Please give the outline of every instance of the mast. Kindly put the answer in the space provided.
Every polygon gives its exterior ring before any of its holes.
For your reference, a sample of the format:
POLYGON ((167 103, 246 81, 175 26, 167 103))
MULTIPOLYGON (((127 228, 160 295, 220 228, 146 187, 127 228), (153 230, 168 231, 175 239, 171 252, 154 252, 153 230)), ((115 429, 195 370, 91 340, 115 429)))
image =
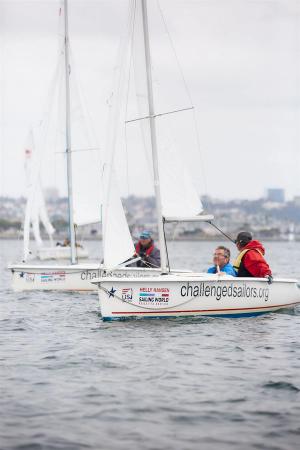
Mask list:
POLYGON ((157 218, 159 241, 161 256, 161 267, 163 273, 168 271, 166 242, 165 241, 163 219, 159 175, 158 161, 157 140, 154 105, 153 90, 151 66, 151 59, 149 39, 148 19, 147 10, 147 0, 141 0, 143 23, 144 46, 146 66, 147 82, 147 91, 149 110, 150 131, 151 137, 151 143, 153 167, 155 196, 156 202, 157 218))
POLYGON ((72 176, 72 165, 71 142, 70 114, 70 87, 69 82, 70 72, 69 49, 68 21, 68 1, 64 0, 64 31, 65 35, 64 37, 65 71, 65 91, 66 109, 66 145, 67 167, 68 198, 69 220, 70 245, 71 249, 71 264, 76 264, 76 257, 75 234, 73 216, 73 199, 72 176))

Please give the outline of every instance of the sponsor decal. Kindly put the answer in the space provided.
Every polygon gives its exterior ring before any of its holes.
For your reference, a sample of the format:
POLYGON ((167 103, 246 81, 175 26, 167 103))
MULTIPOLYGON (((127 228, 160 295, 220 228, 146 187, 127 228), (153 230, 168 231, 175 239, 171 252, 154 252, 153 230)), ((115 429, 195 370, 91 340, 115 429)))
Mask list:
POLYGON ((35 278, 35 274, 33 273, 25 273, 25 281, 28 282, 34 282, 35 278))
POLYGON ((65 281, 65 272, 63 271, 59 271, 61 272, 42 273, 41 276, 41 282, 44 283, 57 282, 61 282, 65 281))
POLYGON ((139 304, 144 304, 149 305, 147 304, 160 305, 167 305, 169 301, 169 289, 164 287, 143 287, 145 288, 140 288, 139 297, 139 304))
POLYGON ((248 298, 254 298, 263 299, 266 303, 269 298, 269 287, 260 288, 247 286, 245 282, 237 286, 232 283, 227 285, 221 285, 207 284, 204 282, 200 283, 191 285, 190 283, 183 284, 180 289, 180 293, 182 297, 215 297, 216 300, 219 301, 223 298, 239 298, 243 297, 248 298))
POLYGON ((122 300, 124 300, 129 301, 133 299, 133 292, 132 288, 123 288, 122 291, 122 300))
POLYGON ((85 270, 87 271, 82 271, 80 277, 81 275, 81 280, 87 280, 89 281, 94 279, 100 277, 100 270, 85 270))
POLYGON ((99 273, 99 277, 106 278, 114 277, 117 278, 137 278, 142 277, 153 276, 153 272, 148 269, 144 271, 133 271, 127 270, 121 271, 115 270, 117 271, 112 271, 100 270, 99 273))

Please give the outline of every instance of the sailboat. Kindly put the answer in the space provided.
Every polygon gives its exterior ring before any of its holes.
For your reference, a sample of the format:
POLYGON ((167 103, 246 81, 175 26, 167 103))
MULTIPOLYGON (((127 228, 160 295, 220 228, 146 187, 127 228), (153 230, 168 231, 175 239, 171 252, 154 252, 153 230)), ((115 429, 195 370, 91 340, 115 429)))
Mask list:
MULTIPOLYGON (((46 130, 49 126, 50 110, 45 113, 46 118, 35 130, 31 130, 26 151, 28 198, 25 215, 24 228, 24 244, 22 262, 17 264, 12 264, 8 267, 12 273, 12 286, 15 291, 32 290, 92 290, 87 280, 98 274, 99 264, 78 264, 78 258, 88 256, 87 251, 76 246, 75 235, 75 226, 100 221, 100 179, 95 176, 97 169, 91 164, 89 169, 91 173, 90 180, 92 186, 96 188, 87 196, 81 178, 81 173, 86 169, 87 151, 82 158, 82 152, 73 152, 71 146, 70 78, 74 75, 71 72, 68 27, 68 1, 64 0, 64 7, 59 9, 59 16, 64 11, 63 39, 59 49, 58 61, 49 95, 50 102, 64 91, 64 103, 65 127, 63 147, 65 151, 67 171, 69 222, 69 246, 54 246, 52 236, 55 231, 50 221, 46 210, 41 181, 41 167, 44 154, 45 136, 46 130), (70 263, 58 263, 38 264, 30 261, 33 253, 30 249, 30 228, 31 224, 37 247, 37 256, 41 259, 70 259, 70 263), (39 225, 40 219, 49 235, 50 246, 44 246, 40 234, 39 225), (64 86, 53 82, 62 79, 64 86)), ((61 112, 56 111, 58 116, 61 112)))
MULTIPOLYGON (((39 172, 38 161, 35 146, 34 131, 33 126, 30 130, 25 149, 25 169, 27 185, 27 199, 24 224, 23 237, 24 248, 23 251, 23 260, 27 260, 30 256, 35 257, 41 260, 57 259, 59 260, 68 259, 70 255, 70 250, 67 245, 55 245, 53 241, 53 235, 55 230, 50 220, 47 210, 40 177, 40 172, 37 176, 36 172, 39 172), (30 225, 31 225, 34 238, 36 245, 35 255, 29 248, 30 236, 30 225), (40 229, 40 222, 48 234, 48 246, 42 239, 40 229)), ((77 247, 77 259, 88 258, 88 251, 82 247, 77 247)))
MULTIPOLYGON (((36 232, 36 237, 39 238, 38 222, 41 217, 51 239, 53 228, 46 217, 41 188, 39 168, 41 164, 42 152, 37 150, 35 157, 35 166, 34 175, 30 183, 32 192, 27 207, 24 233, 25 237, 22 263, 9 265, 12 275, 12 286, 15 291, 36 290, 79 291, 96 291, 97 287, 90 282, 94 279, 100 277, 130 277, 148 276, 160 273, 160 269, 153 268, 127 267, 125 262, 130 259, 135 251, 122 205, 117 189, 113 165, 113 149, 116 144, 116 136, 114 128, 114 123, 119 120, 118 100, 121 95, 120 71, 116 71, 115 79, 115 95, 116 99, 113 103, 111 109, 110 129, 108 134, 107 153, 102 170, 99 164, 94 164, 86 168, 84 158, 75 163, 83 153, 72 148, 71 137, 70 79, 73 75, 70 65, 70 58, 68 26, 68 1, 64 0, 64 29, 62 57, 65 87, 65 140, 64 144, 67 167, 69 220, 69 234, 70 246, 52 250, 52 256, 55 251, 68 252, 70 263, 56 263, 38 264, 28 261, 30 257, 29 242, 29 229, 31 221, 36 232), (79 251, 75 241, 75 227, 80 225, 99 222, 102 218, 104 263, 78 263, 79 251), (89 184, 80 182, 80 178, 85 169, 89 174, 89 184), (101 190, 106 193, 102 198, 101 190), (95 186, 91 185, 94 179, 95 186)), ((124 50, 120 48, 121 56, 124 50)))
MULTIPOLYGON (((165 160, 160 154, 160 149, 157 140, 157 115, 154 103, 148 21, 148 0, 139 0, 137 4, 136 14, 137 28, 141 27, 143 47, 141 56, 144 60, 145 75, 147 96, 147 112, 141 119, 146 127, 151 148, 153 169, 153 180, 156 200, 157 222, 161 255, 161 273, 153 277, 126 278, 122 279, 115 277, 108 279, 101 277, 91 282, 98 287, 99 302, 103 320, 109 320, 129 318, 156 318, 198 316, 213 316, 234 317, 255 315, 293 307, 300 302, 300 285, 297 280, 275 278, 272 284, 268 284, 267 279, 257 278, 239 278, 226 275, 213 275, 205 273, 171 273, 168 261, 164 227, 167 222, 179 222, 198 221, 211 222, 213 217, 203 215, 201 203, 196 201, 190 190, 185 187, 185 176, 179 190, 174 190, 179 195, 188 192, 185 202, 181 202, 179 196, 173 203, 171 197, 172 189, 168 188, 166 181, 170 181, 170 177, 164 177, 162 182, 160 166, 165 160)), ((177 187, 181 183, 176 179, 177 187)))

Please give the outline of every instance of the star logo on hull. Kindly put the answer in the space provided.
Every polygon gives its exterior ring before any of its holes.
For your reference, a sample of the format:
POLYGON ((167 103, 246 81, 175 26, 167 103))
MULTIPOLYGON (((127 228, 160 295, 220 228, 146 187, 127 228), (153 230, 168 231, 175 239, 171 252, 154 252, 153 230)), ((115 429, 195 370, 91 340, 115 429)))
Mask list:
POLYGON ((110 291, 108 291, 109 297, 110 299, 110 297, 114 297, 114 295, 116 291, 117 290, 112 287, 110 291))

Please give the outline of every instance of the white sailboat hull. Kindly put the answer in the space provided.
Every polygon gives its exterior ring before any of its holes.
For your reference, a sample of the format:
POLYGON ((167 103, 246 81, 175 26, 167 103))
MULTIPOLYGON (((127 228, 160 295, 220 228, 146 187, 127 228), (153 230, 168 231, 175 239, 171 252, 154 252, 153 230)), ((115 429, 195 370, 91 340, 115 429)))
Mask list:
MULTIPOLYGON (((37 257, 41 260, 46 260, 53 259, 57 260, 68 259, 70 258, 70 247, 67 247, 57 246, 55 247, 43 247, 38 249, 37 253, 37 257)), ((87 250, 79 247, 77 248, 76 249, 76 257, 79 259, 84 259, 89 257, 89 254, 87 250)))
POLYGON ((114 277, 114 279, 131 277, 130 278, 140 277, 157 276, 161 273, 161 269, 155 269, 132 267, 122 267, 112 270, 104 269, 102 265, 96 264, 56 265, 34 265, 27 264, 11 265, 8 267, 12 273, 12 287, 14 291, 30 291, 34 290, 65 291, 91 291, 97 292, 97 286, 90 282, 101 277, 102 279, 114 277))
POLYGON ((218 316, 231 317, 256 315, 284 308, 293 307, 300 302, 300 286, 297 280, 283 279, 277 279, 272 284, 268 284, 267 280, 256 278, 236 278, 228 276, 222 276, 203 274, 163 275, 156 277, 134 279, 134 278, 121 279, 115 278, 94 280, 93 283, 97 284, 101 313, 104 320, 131 318, 152 318, 198 316, 218 316))

